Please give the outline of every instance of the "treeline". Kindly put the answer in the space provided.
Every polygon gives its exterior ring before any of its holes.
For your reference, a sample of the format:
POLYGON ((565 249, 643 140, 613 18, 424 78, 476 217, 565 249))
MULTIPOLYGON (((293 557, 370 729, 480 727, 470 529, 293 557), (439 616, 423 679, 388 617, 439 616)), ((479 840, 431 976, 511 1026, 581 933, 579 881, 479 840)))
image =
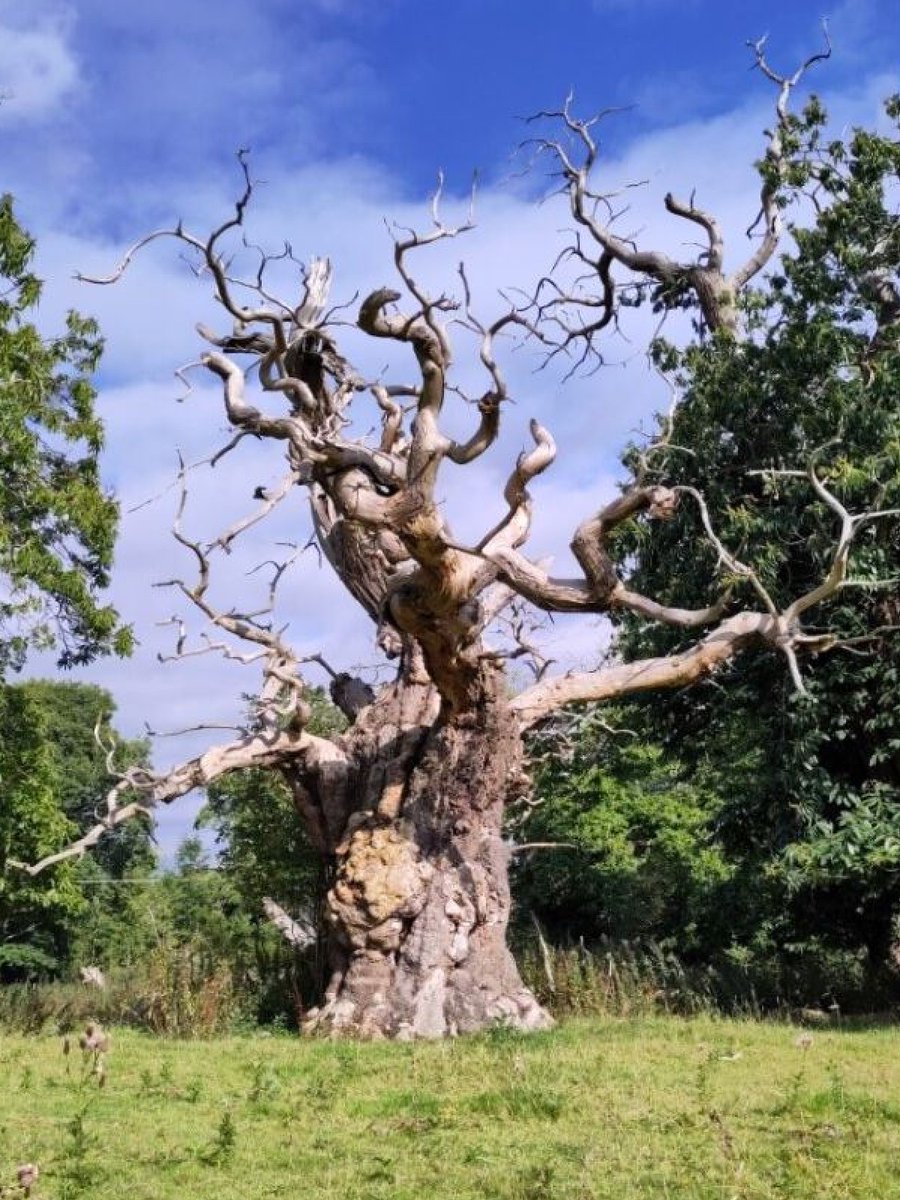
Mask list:
MULTIPOLYGON (((210 793, 198 823, 216 849, 208 850, 199 836, 186 839, 171 864, 161 864, 148 822, 134 821, 118 827, 82 860, 64 862, 32 879, 16 861, 32 861, 58 848, 94 823, 117 770, 148 762, 149 744, 120 738, 113 726, 114 705, 109 693, 94 685, 34 680, 0 687, 0 775, 4 788, 0 814, 0 986, 80 981, 82 968, 98 967, 106 981, 115 1017, 173 1033, 218 1028, 240 1018, 251 1022, 281 1020, 293 1023, 321 986, 323 965, 317 961, 315 939, 299 950, 291 949, 263 913, 263 898, 272 898, 287 911, 312 923, 324 879, 286 789, 271 775, 256 773, 228 778, 210 793)), ((337 728, 344 718, 320 694, 313 701, 321 731, 337 728)), ((34 1011, 40 1019, 42 1001, 65 1010, 74 994, 63 991, 39 1000, 34 1011)))

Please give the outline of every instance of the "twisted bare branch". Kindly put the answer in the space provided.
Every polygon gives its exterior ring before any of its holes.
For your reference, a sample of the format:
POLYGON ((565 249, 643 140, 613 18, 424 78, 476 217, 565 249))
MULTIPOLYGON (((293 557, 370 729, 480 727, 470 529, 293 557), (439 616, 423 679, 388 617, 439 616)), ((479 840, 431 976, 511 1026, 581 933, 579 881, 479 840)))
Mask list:
POLYGON ((594 344, 594 335, 614 321, 617 304, 611 268, 616 263, 655 286, 655 299, 665 308, 681 303, 686 294, 699 306, 706 328, 739 334, 738 296, 771 259, 778 246, 782 232, 781 199, 789 165, 789 110, 791 95, 807 72, 816 64, 830 57, 831 49, 827 27, 824 23, 825 49, 812 55, 789 77, 773 71, 765 56, 765 38, 751 44, 757 68, 778 88, 773 129, 769 131, 762 176, 759 214, 747 232, 750 236, 758 224, 765 226, 761 242, 744 263, 729 275, 725 270, 725 245, 721 225, 714 214, 696 204, 694 194, 686 201, 667 192, 663 202, 668 213, 697 225, 704 233, 704 245, 694 259, 677 259, 660 250, 643 247, 616 232, 614 225, 621 214, 611 204, 616 193, 596 191, 591 180, 601 152, 593 128, 609 111, 587 120, 574 116, 571 92, 560 110, 537 113, 531 120, 550 120, 560 124, 569 141, 548 137, 536 139, 538 150, 551 156, 558 170, 576 228, 575 241, 565 252, 588 268, 594 288, 587 295, 560 287, 552 278, 540 283, 531 303, 540 323, 557 326, 556 352, 566 351, 575 340, 584 343, 580 366, 589 355, 602 359, 594 344), (578 323, 564 317, 564 313, 599 307, 601 316, 578 323), (581 229, 600 250, 599 256, 593 259, 584 249, 577 230, 581 229), (555 291, 551 299, 541 301, 540 290, 547 285, 555 291))
POLYGON ((207 787, 217 779, 234 771, 283 765, 287 761, 300 758, 315 759, 338 765, 344 760, 341 753, 333 743, 303 731, 287 730, 279 733, 254 733, 211 749, 164 774, 154 775, 143 769, 127 771, 106 797, 107 814, 72 844, 30 865, 19 862, 13 864, 33 876, 57 863, 82 856, 96 845, 107 833, 137 816, 151 816, 157 805, 166 805, 196 789, 207 787), (122 794, 134 792, 141 798, 123 805, 119 803, 122 794))

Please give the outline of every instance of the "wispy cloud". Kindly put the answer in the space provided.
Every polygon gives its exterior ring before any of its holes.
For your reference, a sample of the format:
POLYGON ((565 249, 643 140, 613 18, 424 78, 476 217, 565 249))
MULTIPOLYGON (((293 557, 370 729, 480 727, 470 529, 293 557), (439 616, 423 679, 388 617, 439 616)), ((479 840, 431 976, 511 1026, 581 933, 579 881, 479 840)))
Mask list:
POLYGON ((44 119, 56 113, 70 97, 80 82, 78 65, 70 44, 70 23, 61 10, 54 12, 45 10, 33 23, 23 26, 20 18, 14 25, 0 9, 0 94, 4 101, 0 109, 0 121, 7 123, 29 123, 44 119))

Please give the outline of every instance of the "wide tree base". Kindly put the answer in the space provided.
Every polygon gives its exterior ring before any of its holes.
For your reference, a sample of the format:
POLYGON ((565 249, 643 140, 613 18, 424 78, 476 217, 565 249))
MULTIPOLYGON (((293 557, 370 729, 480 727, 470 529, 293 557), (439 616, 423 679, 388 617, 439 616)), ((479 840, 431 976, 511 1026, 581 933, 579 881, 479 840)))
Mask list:
POLYGON ((345 745, 358 765, 350 781, 349 813, 335 829, 332 884, 326 897, 325 919, 330 979, 321 1007, 309 1012, 303 1029, 327 1035, 393 1039, 436 1038, 474 1033, 500 1025, 520 1030, 548 1029, 554 1023, 524 984, 506 942, 510 905, 508 871, 510 850, 503 837, 503 808, 511 788, 518 786, 522 772, 521 740, 496 664, 479 662, 473 670, 474 701, 464 713, 448 712, 429 683, 398 684, 366 709, 345 745))
POLYGON ((507 991, 474 983, 471 974, 465 968, 446 971, 438 966, 420 980, 397 981, 386 990, 379 985, 391 973, 384 961, 354 962, 349 974, 354 983, 340 987, 336 995, 327 996, 322 1006, 309 1011, 302 1025, 303 1032, 335 1037, 344 1036, 365 1039, 436 1039, 475 1033, 500 1026, 521 1031, 536 1031, 550 1029, 555 1022, 520 981, 514 963, 512 967, 517 982, 507 991))

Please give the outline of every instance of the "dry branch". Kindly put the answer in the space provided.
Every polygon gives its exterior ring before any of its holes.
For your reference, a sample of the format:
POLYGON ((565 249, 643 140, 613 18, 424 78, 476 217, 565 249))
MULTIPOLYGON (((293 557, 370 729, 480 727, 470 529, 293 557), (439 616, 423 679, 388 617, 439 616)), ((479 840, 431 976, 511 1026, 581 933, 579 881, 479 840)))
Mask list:
POLYGON ((530 303, 537 324, 555 344, 556 354, 580 342, 583 348, 574 370, 591 357, 602 358, 594 337, 615 321, 618 302, 612 272, 614 264, 626 269, 637 283, 652 284, 656 300, 664 309, 679 303, 687 294, 699 308, 706 328, 740 335, 739 296, 775 255, 782 233, 781 198, 789 164, 787 134, 791 96, 809 69, 832 54, 827 27, 823 22, 825 49, 807 58, 790 77, 774 71, 765 56, 765 38, 750 44, 758 70, 777 87, 774 127, 768 130, 758 216, 747 231, 750 237, 757 226, 763 225, 763 237, 754 252, 731 274, 725 271, 725 243, 720 223, 714 214, 696 205, 693 193, 687 201, 668 192, 664 198, 666 211, 701 228, 705 244, 694 259, 676 259, 661 250, 641 246, 616 232, 615 224, 623 212, 614 208, 615 193, 595 191, 593 178, 601 153, 593 128, 614 109, 587 120, 575 116, 571 92, 560 110, 537 113, 531 121, 549 121, 560 127, 564 137, 541 137, 535 140, 539 151, 549 155, 558 169, 576 227, 574 240, 564 254, 587 268, 590 291, 563 288, 552 275, 539 283, 530 303), (580 232, 596 249, 596 256, 586 249, 580 232), (541 295, 551 289, 551 298, 541 295))

